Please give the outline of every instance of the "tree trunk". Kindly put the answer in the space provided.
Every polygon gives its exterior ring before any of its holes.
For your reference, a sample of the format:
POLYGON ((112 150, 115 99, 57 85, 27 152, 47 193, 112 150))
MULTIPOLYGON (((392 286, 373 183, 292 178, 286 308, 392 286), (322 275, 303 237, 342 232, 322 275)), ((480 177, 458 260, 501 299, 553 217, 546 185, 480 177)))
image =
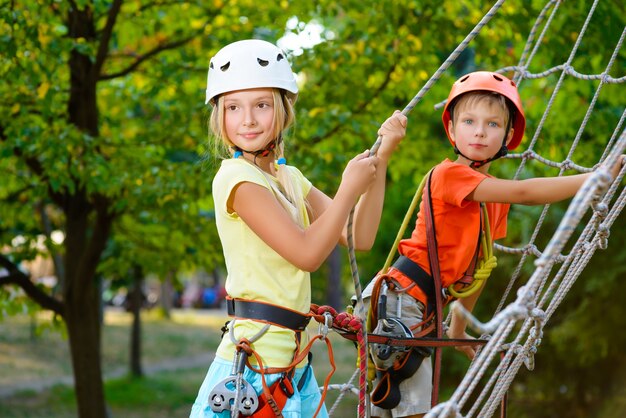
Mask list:
POLYGON ((133 319, 131 332, 130 359, 130 368, 132 376, 137 377, 143 377, 143 372, 141 364, 141 308, 143 304, 143 272, 141 266, 135 265, 132 270, 132 280, 133 286, 130 295, 130 305, 133 319))
POLYGON ((101 295, 96 277, 96 268, 109 235, 112 219, 106 207, 96 209, 88 202, 82 190, 77 190, 76 194, 67 197, 65 208, 66 217, 65 262, 66 279, 64 285, 65 315, 73 366, 78 414, 79 418, 107 418, 101 364, 101 334, 100 305, 101 295))
MULTIPOLYGON (((98 312, 98 301, 94 286, 87 286, 91 289, 84 292, 84 296, 80 302, 74 302, 67 303, 66 320, 73 367, 78 414, 79 418, 106 418, 106 412, 101 364, 101 325, 98 312)), ((85 282, 92 281, 81 278, 85 282)))
MULTIPOLYGON (((103 197, 89 196, 77 180, 75 189, 66 189, 56 194, 57 200, 63 209, 66 221, 65 256, 64 262, 65 274, 63 294, 66 305, 66 318, 75 382, 75 391, 79 418, 108 418, 104 394, 101 361, 101 325, 99 312, 101 295, 96 282, 96 269, 108 238, 113 217, 110 212, 108 202, 103 197)), ((96 96, 96 83, 98 72, 91 57, 73 49, 68 62, 71 82, 68 105, 69 122, 85 133, 94 137, 98 135, 98 114, 96 96)), ((80 10, 73 6, 68 13, 68 37, 75 39, 84 38, 91 41, 96 39, 93 10, 87 5, 80 10)))
POLYGON ((160 304, 163 316, 166 318, 171 318, 171 311, 173 307, 173 302, 174 294, 173 283, 172 283, 176 273, 173 269, 166 274, 166 275, 161 285, 160 304))

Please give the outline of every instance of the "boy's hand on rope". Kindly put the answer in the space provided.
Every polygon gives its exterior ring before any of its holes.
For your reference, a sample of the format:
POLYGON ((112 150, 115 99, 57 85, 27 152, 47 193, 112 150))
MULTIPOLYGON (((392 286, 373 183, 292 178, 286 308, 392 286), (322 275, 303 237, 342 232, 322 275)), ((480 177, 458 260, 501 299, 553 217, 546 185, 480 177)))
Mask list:
POLYGON ((366 192, 369 187, 374 181, 376 179, 377 167, 380 159, 376 156, 369 157, 369 150, 366 150, 351 160, 347 165, 343 173, 342 178, 341 187, 345 187, 355 195, 355 198, 366 192))
POLYGON ((387 118, 378 131, 378 135, 382 137, 381 145, 376 154, 382 159, 386 161, 388 160, 401 140, 405 137, 408 118, 397 109, 389 118, 387 118))
MULTIPOLYGON (((465 346, 455 346, 456 350, 461 352, 466 355, 469 360, 473 360, 476 354, 476 349, 472 346, 469 345, 465 346)), ((448 338, 453 339, 476 339, 471 336, 464 331, 453 331, 452 329, 448 329, 447 334, 448 338)))
POLYGON ((616 178, 621 170, 621 169, 626 163, 626 155, 621 155, 617 160, 617 162, 610 169, 613 180, 614 179, 616 178))

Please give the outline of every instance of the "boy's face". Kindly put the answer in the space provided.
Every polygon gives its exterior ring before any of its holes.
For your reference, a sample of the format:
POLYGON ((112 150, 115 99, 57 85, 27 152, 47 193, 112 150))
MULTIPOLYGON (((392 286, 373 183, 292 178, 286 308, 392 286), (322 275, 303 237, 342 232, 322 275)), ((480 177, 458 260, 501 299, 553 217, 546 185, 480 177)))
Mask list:
MULTIPOLYGON (((469 165, 472 161, 484 161, 494 156, 501 148, 506 129, 507 111, 495 102, 484 98, 480 99, 470 98, 466 100, 462 98, 454 110, 454 121, 449 121, 449 134, 462 154, 458 161, 469 165)), ((508 144, 512 137, 513 129, 510 129, 506 142, 508 144)))

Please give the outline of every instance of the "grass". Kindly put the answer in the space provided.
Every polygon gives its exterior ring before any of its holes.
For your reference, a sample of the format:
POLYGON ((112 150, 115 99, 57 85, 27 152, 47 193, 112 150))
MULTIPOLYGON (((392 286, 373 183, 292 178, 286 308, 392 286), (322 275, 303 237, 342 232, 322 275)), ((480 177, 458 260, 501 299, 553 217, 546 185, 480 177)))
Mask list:
MULTIPOLYGON (((107 379, 105 384, 106 398, 112 417, 133 418, 187 417, 209 364, 182 366, 177 370, 151 373, 143 378, 133 378, 127 375, 131 316, 124 312, 107 310, 103 332, 103 369, 105 374, 122 376, 107 379)), ((72 375, 67 342, 61 331, 52 329, 50 317, 42 314, 35 319, 25 316, 11 317, 0 323, 0 389, 34 381, 53 380, 72 375), (33 323, 42 331, 36 337, 33 333, 33 323)), ((146 369, 154 365, 171 363, 182 358, 202 358, 213 352, 217 346, 221 333, 220 329, 226 319, 224 315, 193 311, 176 311, 171 319, 166 320, 151 312, 142 313, 142 363, 146 369)), ((24 390, 8 397, 0 398, 0 418, 72 418, 77 417, 73 387, 65 385, 58 385, 40 391, 24 390)), ((355 368, 356 349, 350 342, 333 333, 331 337, 337 369, 330 383, 346 383, 355 368)), ((314 348, 314 367, 318 383, 322 384, 330 368, 330 364, 325 343, 315 343, 314 348)), ((339 404, 333 416, 352 416, 356 414, 356 396, 349 394, 339 404)), ((325 405, 330 409, 340 392, 330 391, 325 405)), ((312 325, 312 331, 316 332, 316 326, 312 325)))

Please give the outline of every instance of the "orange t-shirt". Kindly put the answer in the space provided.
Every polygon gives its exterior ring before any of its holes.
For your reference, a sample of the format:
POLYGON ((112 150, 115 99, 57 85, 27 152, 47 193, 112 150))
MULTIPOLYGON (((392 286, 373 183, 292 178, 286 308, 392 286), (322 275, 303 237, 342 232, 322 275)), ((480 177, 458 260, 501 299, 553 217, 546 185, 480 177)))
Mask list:
MULTIPOLYGON (((469 267, 477 247, 480 230, 480 203, 465 199, 488 175, 479 172, 465 165, 459 164, 447 159, 433 169, 431 183, 431 196, 435 225, 441 279, 443 287, 447 287, 461 278, 469 267)), ((415 228, 410 237, 399 242, 398 252, 415 262, 425 271, 430 274, 430 266, 428 255, 425 219, 423 207, 426 201, 422 198, 415 228)), ((507 217, 510 205, 501 203, 486 203, 492 240, 506 237, 507 217)), ((404 286, 412 283, 395 268, 388 273, 404 286)), ((424 303, 426 298, 420 290, 422 298, 418 298, 424 303)))

